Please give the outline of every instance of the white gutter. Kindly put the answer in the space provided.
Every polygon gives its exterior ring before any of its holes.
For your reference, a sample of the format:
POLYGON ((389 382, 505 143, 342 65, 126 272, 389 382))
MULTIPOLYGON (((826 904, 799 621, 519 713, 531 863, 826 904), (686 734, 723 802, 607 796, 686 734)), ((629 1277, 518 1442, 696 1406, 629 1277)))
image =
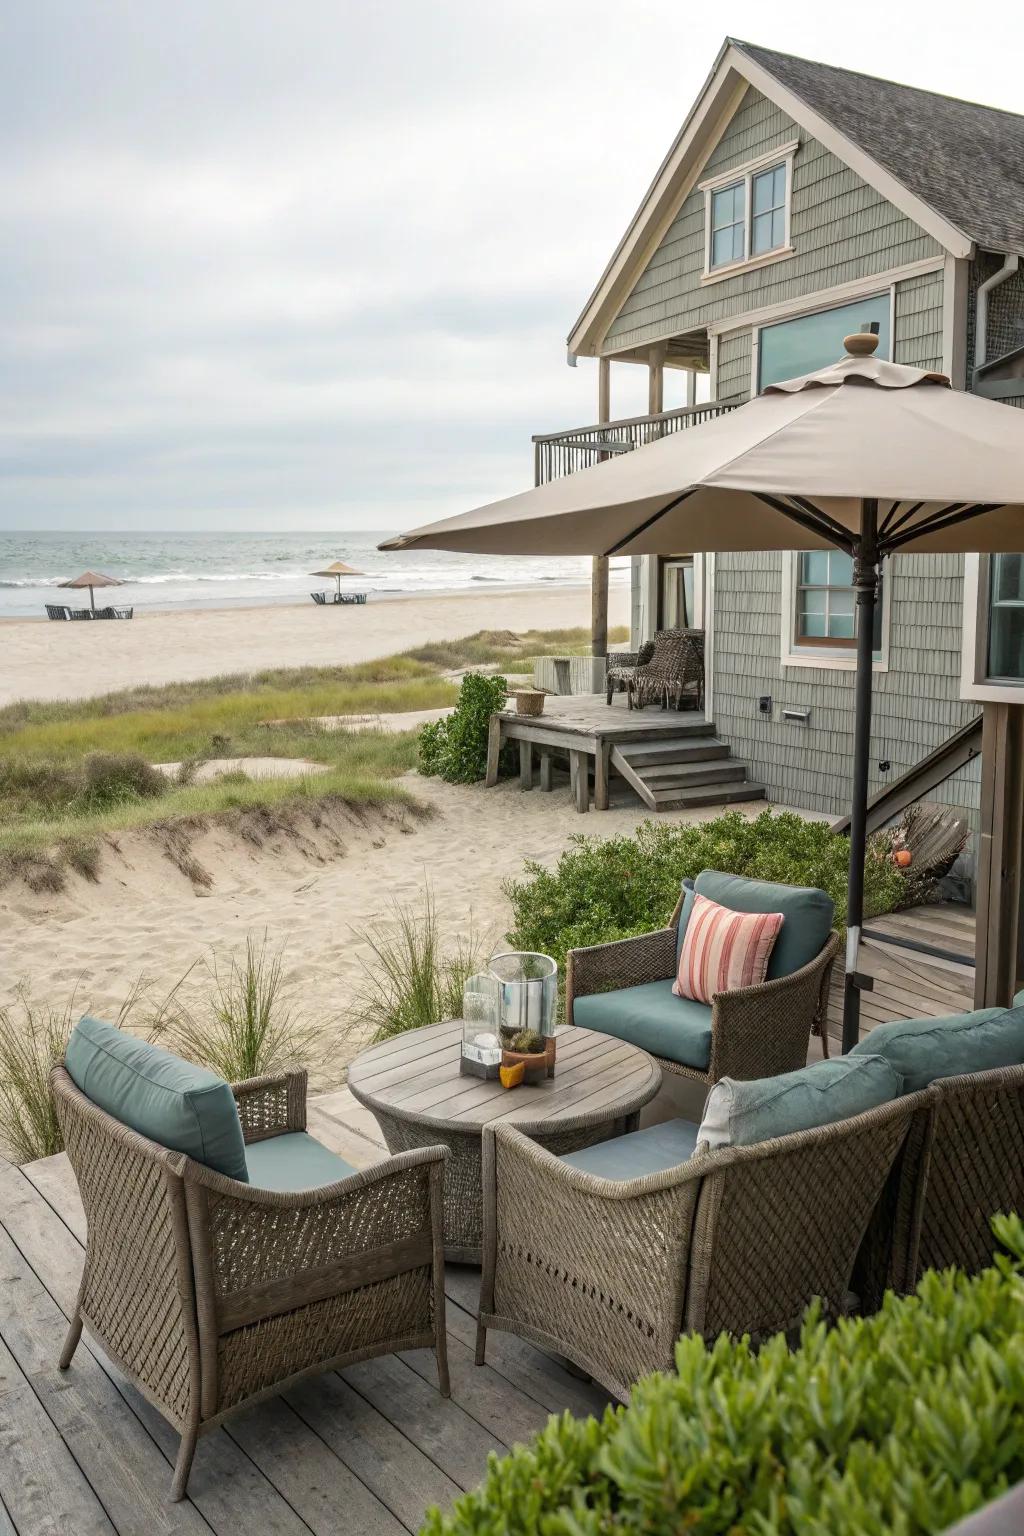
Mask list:
POLYGON ((987 330, 988 294, 1018 271, 1020 260, 1019 255, 1007 255, 1001 267, 979 286, 976 297, 976 320, 974 370, 983 366, 987 360, 987 330))

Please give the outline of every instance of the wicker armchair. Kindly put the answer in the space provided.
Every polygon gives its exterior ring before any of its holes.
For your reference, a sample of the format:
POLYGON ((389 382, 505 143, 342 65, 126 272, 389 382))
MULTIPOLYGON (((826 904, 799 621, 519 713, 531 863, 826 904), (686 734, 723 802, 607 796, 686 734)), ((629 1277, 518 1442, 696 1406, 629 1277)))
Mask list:
POLYGON ((628 703, 630 708, 640 709, 657 702, 664 709, 671 705, 676 709, 682 708, 684 696, 690 696, 696 709, 702 708, 704 700, 704 633, 695 629, 669 629, 658 632, 654 640, 654 651, 649 663, 635 668, 627 684, 628 703))
POLYGON ((626 1181, 606 1179, 569 1165, 507 1125, 485 1126, 483 1138, 484 1242, 476 1363, 484 1363, 487 1329, 509 1331, 567 1358, 624 1401, 636 1379, 655 1369, 671 1370, 679 1334, 694 1332, 711 1340, 724 1330, 757 1338, 795 1329, 812 1298, 820 1297, 826 1317, 834 1319, 857 1304, 849 1288, 861 1240, 914 1114, 915 1100, 902 1099, 844 1121, 750 1146, 701 1151, 677 1168, 626 1181))
MULTIPOLYGON (((832 966, 841 941, 834 930, 818 955, 801 969, 758 986, 716 995, 711 1006, 711 1049, 706 1071, 660 1056, 656 1058, 664 1071, 711 1086, 724 1076, 750 1080, 796 1070, 805 1064, 811 1034, 820 1036, 824 1056, 828 1056, 827 1009, 832 966)), ((676 976, 678 927, 683 901, 681 896, 668 927, 633 938, 569 951, 566 969, 566 1023, 574 1024, 574 1002, 582 996, 621 990, 654 981, 670 981, 676 976)))
MULTIPOLYGON (((445 1149, 437 1147, 401 1154, 326 1186, 295 1193, 272 1192, 233 1180, 126 1129, 79 1091, 62 1065, 50 1075, 57 1111, 89 1224, 79 1296, 59 1365, 68 1369, 84 1326, 182 1436, 171 1492, 175 1500, 184 1495, 198 1437, 246 1404, 284 1390, 300 1377, 394 1351, 424 1347, 435 1349, 441 1392, 449 1394, 446 1351, 441 1202, 445 1149)), ((306 1073, 243 1082, 234 1088, 246 1144, 305 1129, 306 1073)))
POLYGON ((606 669, 606 703, 611 706, 613 695, 617 692, 628 691, 638 669, 647 666, 653 657, 655 648, 653 641, 647 641, 635 652, 612 652, 608 658, 610 663, 614 657, 614 664, 606 669))
POLYGON ((877 1307, 886 1288, 905 1294, 913 1291, 925 1270, 957 1266, 972 1275, 990 1264, 997 1245, 989 1223, 993 1214, 1024 1210, 1024 1065, 937 1080, 915 1098, 918 1104, 908 1135, 866 1239, 857 1284, 867 1303, 877 1307))

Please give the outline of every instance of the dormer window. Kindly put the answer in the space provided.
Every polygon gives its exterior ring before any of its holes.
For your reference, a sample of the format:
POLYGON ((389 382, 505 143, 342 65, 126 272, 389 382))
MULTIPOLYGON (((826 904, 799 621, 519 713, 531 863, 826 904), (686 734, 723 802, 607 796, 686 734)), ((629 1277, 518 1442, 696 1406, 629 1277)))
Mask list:
POLYGON ((798 145, 786 145, 773 155, 711 178, 700 185, 705 194, 706 230, 704 281, 712 281, 738 268, 789 254, 790 197, 793 153, 798 145))

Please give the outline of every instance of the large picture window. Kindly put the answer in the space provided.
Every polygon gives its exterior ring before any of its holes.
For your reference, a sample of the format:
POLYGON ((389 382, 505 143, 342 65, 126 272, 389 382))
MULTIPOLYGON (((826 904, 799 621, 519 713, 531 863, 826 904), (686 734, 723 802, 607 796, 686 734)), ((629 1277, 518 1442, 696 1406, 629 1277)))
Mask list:
POLYGON ((875 356, 891 359, 891 296, 887 291, 856 302, 806 315, 760 328, 758 349, 758 392, 780 380, 797 377, 827 366, 843 356, 843 337, 873 324, 878 326, 879 341, 875 356))

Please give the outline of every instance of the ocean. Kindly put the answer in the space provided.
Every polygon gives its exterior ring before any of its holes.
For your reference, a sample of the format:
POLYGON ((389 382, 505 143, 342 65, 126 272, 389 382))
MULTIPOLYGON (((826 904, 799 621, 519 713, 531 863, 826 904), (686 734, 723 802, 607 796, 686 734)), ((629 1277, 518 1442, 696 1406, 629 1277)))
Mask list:
MULTIPOLYGON (((88 593, 60 592, 59 583, 90 569, 123 579, 124 588, 97 596, 97 601, 135 606, 138 612, 308 602, 311 590, 336 588, 333 580, 314 578, 310 573, 340 558, 364 574, 343 579, 343 589, 366 591, 372 600, 405 596, 535 587, 581 585, 589 580, 590 560, 586 557, 489 557, 435 551, 379 552, 376 547, 388 532, 159 533, 45 532, 0 532, 0 618, 43 617, 45 603, 87 603, 88 593)), ((613 562, 612 581, 628 581, 628 560, 613 562)))

